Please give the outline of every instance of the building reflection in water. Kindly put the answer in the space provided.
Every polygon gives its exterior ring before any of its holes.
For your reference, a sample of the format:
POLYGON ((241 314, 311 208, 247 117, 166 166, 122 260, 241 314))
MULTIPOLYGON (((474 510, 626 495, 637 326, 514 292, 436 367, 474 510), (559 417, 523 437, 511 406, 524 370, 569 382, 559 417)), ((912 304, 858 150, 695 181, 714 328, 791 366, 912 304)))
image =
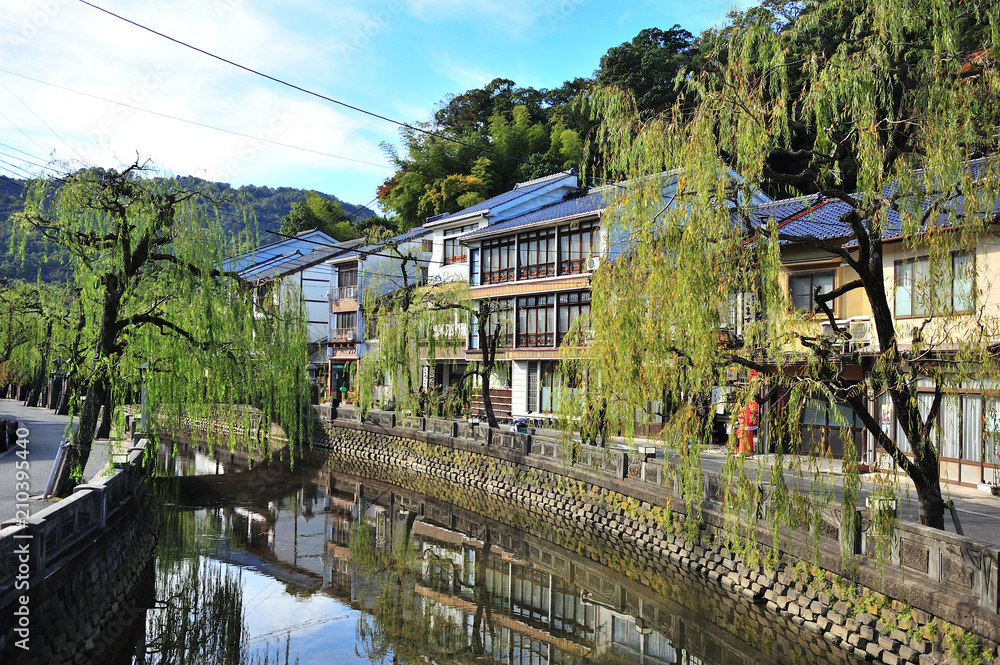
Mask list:
MULTIPOLYGON (((239 471, 245 481, 215 485, 216 508, 210 509, 219 532, 212 558, 259 572, 284 584, 285 591, 302 604, 327 596, 360 613, 355 645, 339 645, 373 661, 383 651, 390 661, 407 662, 402 655, 434 647, 470 655, 480 654, 500 663, 541 665, 584 662, 639 663, 644 665, 775 662, 750 645, 740 647, 738 638, 719 639, 719 627, 706 637, 699 618, 664 610, 655 593, 641 594, 618 573, 538 539, 519 543, 509 527, 449 512, 449 507, 406 491, 329 472, 299 469, 297 488, 284 482, 254 486, 253 500, 234 505, 225 500, 226 488, 253 485, 253 472, 239 471), (383 562, 374 569, 359 564, 358 524, 366 528, 362 556, 383 562), (478 526, 461 532, 462 520, 478 526), (372 629, 385 633, 370 637, 372 629)), ((182 469, 216 475, 227 470, 211 461, 198 458, 182 469)), ((302 646, 294 630, 300 624, 288 624, 292 654, 302 646)), ((247 604, 247 612, 269 612, 269 603, 247 604)), ((306 606, 316 614, 330 611, 327 606, 306 606)))

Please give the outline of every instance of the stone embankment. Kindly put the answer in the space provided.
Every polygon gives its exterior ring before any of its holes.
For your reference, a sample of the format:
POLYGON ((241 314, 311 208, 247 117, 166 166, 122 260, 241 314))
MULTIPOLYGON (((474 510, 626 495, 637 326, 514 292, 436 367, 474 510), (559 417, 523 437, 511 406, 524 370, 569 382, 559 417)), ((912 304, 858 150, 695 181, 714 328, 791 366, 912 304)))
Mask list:
MULTIPOLYGON (((720 500, 722 481, 709 473, 703 476, 696 506, 674 469, 653 457, 651 451, 597 448, 576 444, 569 450, 559 442, 456 423, 418 418, 396 420, 395 414, 373 414, 365 424, 321 408, 328 436, 322 445, 380 470, 421 474, 507 498, 544 518, 577 522, 582 532, 621 543, 622 552, 641 560, 666 560, 774 612, 856 658, 884 663, 997 662, 1000 637, 997 592, 998 550, 968 539, 910 524, 899 524, 889 559, 881 564, 873 555, 878 545, 862 514, 852 528, 837 509, 819 509, 816 518, 799 527, 783 526, 777 535, 765 517, 774 511, 762 489, 759 524, 739 527, 756 542, 752 549, 731 542, 724 527, 732 516, 720 500), (685 520, 688 511, 700 511, 700 520, 685 520)), ((594 558, 613 557, 619 553, 607 552, 594 558)))
POLYGON ((32 515, 0 524, 0 663, 36 664, 117 662, 135 646, 153 597, 153 556, 159 533, 159 509, 151 478, 152 460, 145 452, 145 439, 115 459, 107 474, 89 484, 78 486, 72 495, 32 515))

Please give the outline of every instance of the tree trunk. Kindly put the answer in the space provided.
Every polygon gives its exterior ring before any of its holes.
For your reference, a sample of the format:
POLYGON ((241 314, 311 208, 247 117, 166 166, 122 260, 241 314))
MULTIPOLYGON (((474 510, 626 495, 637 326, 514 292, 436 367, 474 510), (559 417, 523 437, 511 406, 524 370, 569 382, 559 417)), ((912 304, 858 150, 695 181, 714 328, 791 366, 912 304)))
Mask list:
POLYGON ((491 370, 487 370, 484 362, 483 369, 480 374, 481 378, 482 389, 484 408, 486 414, 488 426, 495 429, 500 427, 499 426, 493 407, 490 391, 490 380, 491 370))
POLYGON ((103 402, 103 417, 97 430, 96 435, 96 439, 110 439, 114 415, 114 405, 110 389, 107 393, 103 402))
POLYGON ((116 327, 120 310, 122 293, 117 275, 109 275, 106 279, 99 333, 93 357, 94 374, 91 379, 79 424, 67 453, 66 461, 60 470, 56 484, 55 495, 63 498, 71 494, 75 485, 74 471, 78 474, 84 471, 90 455, 101 407, 110 396, 112 376, 106 375, 102 365, 105 358, 114 357, 115 350, 116 327))
POLYGON ((502 317, 498 311, 492 336, 488 335, 488 326, 494 301, 481 300, 477 314, 479 326, 478 334, 483 355, 483 359, 480 372, 484 404, 488 426, 494 429, 498 429, 499 425, 494 411, 490 394, 490 377, 495 366, 497 349, 503 326, 502 317))
POLYGON ((93 386, 87 396, 77 429, 73 436, 71 445, 67 449, 66 456, 55 485, 54 495, 61 498, 69 497, 77 483, 77 477, 84 472, 91 453, 95 430, 101 405, 104 401, 107 390, 103 387, 93 386))
POLYGON ((944 530, 944 507, 939 478, 939 461, 933 450, 929 450, 914 460, 919 469, 920 474, 914 474, 911 479, 914 483, 918 501, 918 518, 921 525, 944 530))

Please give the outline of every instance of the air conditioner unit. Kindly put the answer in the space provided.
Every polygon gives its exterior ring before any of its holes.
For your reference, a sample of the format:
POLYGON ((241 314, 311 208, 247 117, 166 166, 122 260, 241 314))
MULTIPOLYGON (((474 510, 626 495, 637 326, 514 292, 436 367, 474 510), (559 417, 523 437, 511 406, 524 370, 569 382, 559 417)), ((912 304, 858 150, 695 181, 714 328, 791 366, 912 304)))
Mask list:
POLYGON ((351 342, 355 341, 357 335, 356 331, 348 331, 346 334, 346 339, 351 342))
POLYGON ((598 269, 601 261, 600 257, 588 257, 584 263, 584 269, 588 272, 592 272, 598 269))
POLYGON ((873 338, 870 322, 867 318, 864 319, 849 321, 848 329, 851 335, 851 345, 853 349, 860 352, 870 350, 872 346, 873 338))
POLYGON ((356 287, 347 287, 345 293, 345 297, 348 298, 356 298, 356 291, 357 291, 356 287))

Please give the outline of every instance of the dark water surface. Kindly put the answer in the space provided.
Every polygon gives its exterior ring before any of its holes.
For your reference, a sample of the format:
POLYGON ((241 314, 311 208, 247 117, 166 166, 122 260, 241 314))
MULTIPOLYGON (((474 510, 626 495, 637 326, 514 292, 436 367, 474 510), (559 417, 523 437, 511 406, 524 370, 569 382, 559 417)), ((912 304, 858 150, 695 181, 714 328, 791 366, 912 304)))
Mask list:
POLYGON ((335 665, 361 663, 503 663, 507 664, 620 663, 664 664, 835 663, 855 662, 839 648, 697 575, 646 570, 614 552, 619 548, 568 523, 539 523, 537 516, 467 489, 435 486, 417 476, 388 478, 376 468, 366 475, 353 466, 314 453, 290 466, 281 462, 253 468, 240 455, 182 446, 179 457, 161 452, 161 489, 164 498, 163 525, 155 572, 155 607, 148 612, 143 646, 134 663, 319 663, 335 665))

